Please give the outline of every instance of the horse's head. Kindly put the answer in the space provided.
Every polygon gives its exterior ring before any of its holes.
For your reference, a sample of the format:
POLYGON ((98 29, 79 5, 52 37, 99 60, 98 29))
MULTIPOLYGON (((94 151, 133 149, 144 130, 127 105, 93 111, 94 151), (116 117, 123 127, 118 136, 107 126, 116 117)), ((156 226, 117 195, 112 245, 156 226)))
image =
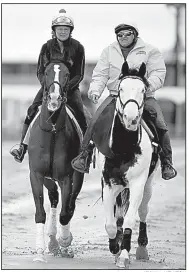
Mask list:
POLYGON ((120 77, 119 76, 120 82, 118 89, 119 93, 116 106, 117 111, 121 121, 126 129, 130 131, 136 131, 138 127, 143 110, 145 98, 145 94, 146 90, 149 85, 148 82, 144 76, 146 72, 146 66, 143 62, 140 67, 139 71, 134 69, 133 70, 129 69, 127 61, 122 65, 122 71, 120 77))
POLYGON ((60 108, 61 104, 66 102, 67 100, 67 92, 69 81, 69 71, 67 67, 62 63, 50 63, 47 67, 45 71, 45 85, 44 100, 46 101, 47 107, 50 112, 54 112, 58 110, 60 108))

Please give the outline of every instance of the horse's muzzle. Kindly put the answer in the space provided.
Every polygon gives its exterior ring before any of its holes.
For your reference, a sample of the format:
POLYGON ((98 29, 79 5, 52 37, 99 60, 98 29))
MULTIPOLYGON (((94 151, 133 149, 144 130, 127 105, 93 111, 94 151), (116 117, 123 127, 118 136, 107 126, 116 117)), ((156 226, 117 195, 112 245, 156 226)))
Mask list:
POLYGON ((47 106, 48 110, 51 112, 57 111, 60 107, 61 103, 57 102, 49 102, 47 106))

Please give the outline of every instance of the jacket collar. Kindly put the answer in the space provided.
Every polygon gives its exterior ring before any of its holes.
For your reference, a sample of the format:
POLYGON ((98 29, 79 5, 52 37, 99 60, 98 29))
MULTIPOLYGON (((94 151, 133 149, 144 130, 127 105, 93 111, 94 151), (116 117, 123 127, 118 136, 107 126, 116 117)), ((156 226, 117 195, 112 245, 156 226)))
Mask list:
MULTIPOLYGON (((143 40, 139 37, 137 40, 136 44, 135 45, 131 50, 130 52, 136 49, 143 47, 145 47, 145 44, 143 40)), ((112 45, 112 46, 116 48, 118 52, 122 55, 121 49, 119 45, 118 41, 116 41, 110 45, 112 45)))

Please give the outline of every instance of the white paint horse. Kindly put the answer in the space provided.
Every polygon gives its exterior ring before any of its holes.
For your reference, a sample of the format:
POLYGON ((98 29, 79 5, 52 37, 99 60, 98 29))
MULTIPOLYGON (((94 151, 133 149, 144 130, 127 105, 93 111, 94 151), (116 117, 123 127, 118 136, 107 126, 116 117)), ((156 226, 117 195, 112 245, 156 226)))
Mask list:
POLYGON ((152 185, 151 183, 158 165, 158 154, 153 167, 153 170, 149 171, 151 163, 153 148, 147 132, 141 125, 141 120, 145 99, 145 94, 148 84, 144 76, 146 72, 146 67, 143 62, 139 70, 130 70, 126 61, 122 68, 122 73, 120 77, 119 94, 116 103, 116 107, 110 140, 111 148, 115 156, 111 159, 106 157, 104 167, 102 179, 102 190, 103 202, 105 210, 106 218, 105 228, 109 237, 109 249, 115 256, 115 262, 118 267, 128 267, 129 261, 129 254, 131 246, 131 239, 132 231, 135 225, 137 213, 139 214, 140 222, 138 244, 136 255, 136 259, 148 259, 148 253, 146 248, 148 241, 147 235, 146 220, 148 212, 148 205, 152 192, 152 185))

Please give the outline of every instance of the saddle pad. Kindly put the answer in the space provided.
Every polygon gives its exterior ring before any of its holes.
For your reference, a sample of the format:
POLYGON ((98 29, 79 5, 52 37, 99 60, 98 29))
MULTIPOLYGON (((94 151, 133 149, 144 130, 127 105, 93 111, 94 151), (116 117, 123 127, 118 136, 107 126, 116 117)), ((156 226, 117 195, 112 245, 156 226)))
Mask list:
POLYGON ((113 151, 112 153, 110 146, 109 148, 109 143, 114 116, 116 104, 116 100, 114 98, 105 108, 100 115, 96 122, 94 126, 93 132, 92 139, 94 142, 99 151, 105 156, 111 158, 114 156, 113 151))

